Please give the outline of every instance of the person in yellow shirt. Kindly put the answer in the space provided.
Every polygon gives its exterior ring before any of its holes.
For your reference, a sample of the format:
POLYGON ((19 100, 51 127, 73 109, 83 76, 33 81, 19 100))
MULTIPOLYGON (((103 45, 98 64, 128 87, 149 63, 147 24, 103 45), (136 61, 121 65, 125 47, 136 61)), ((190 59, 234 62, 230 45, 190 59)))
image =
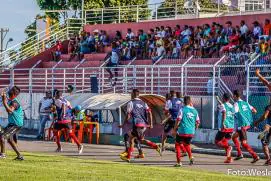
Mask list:
POLYGON ((77 105, 74 109, 74 120, 77 121, 86 121, 86 119, 85 110, 82 110, 82 107, 79 105, 77 105))

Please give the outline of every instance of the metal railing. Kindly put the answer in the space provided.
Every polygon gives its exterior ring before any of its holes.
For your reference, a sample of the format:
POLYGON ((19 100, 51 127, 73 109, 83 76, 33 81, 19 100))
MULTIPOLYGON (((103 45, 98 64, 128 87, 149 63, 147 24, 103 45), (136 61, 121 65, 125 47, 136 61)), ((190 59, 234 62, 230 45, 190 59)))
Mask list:
POLYGON ((73 85, 77 91, 84 93, 91 92, 91 82, 90 77, 94 75, 98 80, 98 87, 99 93, 129 93, 133 88, 137 88, 143 93, 148 93, 164 95, 172 89, 179 92, 183 95, 188 95, 205 97, 209 97, 212 103, 211 110, 213 114, 211 128, 215 128, 215 120, 216 102, 214 99, 216 95, 221 96, 226 92, 231 94, 236 89, 243 90, 246 100, 251 104, 261 110, 265 104, 258 105, 259 99, 267 103, 267 98, 270 94, 264 85, 260 83, 254 73, 256 68, 260 68, 266 78, 271 82, 270 68, 271 70, 271 64, 260 64, 263 57, 259 55, 251 64, 243 65, 228 65, 223 63, 225 57, 218 59, 210 59, 213 63, 207 64, 200 59, 195 58, 192 56, 181 64, 135 65, 128 65, 110 68, 112 72, 117 72, 116 79, 109 79, 108 68, 103 66, 99 67, 91 67, 59 68, 56 66, 52 68, 35 68, 35 66, 30 69, 6 69, 1 72, 0 89, 12 85, 16 85, 20 87, 23 92, 32 93, 43 92, 46 90, 60 89, 65 93, 67 85, 73 85), (115 86, 112 86, 112 81, 116 81, 115 86))
POLYGON ((18 64, 21 61, 32 57, 54 46, 55 46, 57 41, 63 41, 69 39, 69 36, 75 33, 78 33, 82 28, 82 22, 84 22, 80 19, 76 19, 70 18, 64 22, 60 22, 53 25, 46 30, 43 31, 29 38, 23 42, 22 42, 11 47, 1 53, 0 54, 0 67, 7 67, 11 68, 18 64))
POLYGON ((0 67, 13 67, 22 60, 29 58, 55 45, 57 40, 67 40, 71 34, 80 32, 85 24, 98 24, 115 23, 134 22, 153 21, 173 19, 202 18, 246 14, 250 14, 271 12, 267 6, 260 6, 252 11, 246 8, 244 2, 239 8, 230 8, 213 3, 214 8, 199 8, 194 4, 190 7, 184 7, 184 3, 177 2, 165 2, 153 4, 133 5, 129 6, 111 7, 101 8, 82 11, 74 10, 49 10, 45 12, 66 12, 64 19, 45 30, 28 39, 23 42, 9 48, 0 54, 0 67), (83 15, 83 20, 81 16, 81 15, 83 15))

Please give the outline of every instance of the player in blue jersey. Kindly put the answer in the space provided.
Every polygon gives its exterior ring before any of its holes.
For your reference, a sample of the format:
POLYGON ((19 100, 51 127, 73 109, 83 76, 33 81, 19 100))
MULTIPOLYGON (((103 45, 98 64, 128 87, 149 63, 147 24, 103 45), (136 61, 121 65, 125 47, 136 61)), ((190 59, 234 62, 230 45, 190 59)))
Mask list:
POLYGON ((161 156, 161 148, 156 144, 150 141, 145 139, 145 132, 148 127, 153 128, 152 118, 152 114, 150 109, 146 103, 139 98, 139 91, 135 88, 132 92, 131 96, 132 100, 127 104, 127 115, 125 120, 123 124, 118 127, 122 128, 131 118, 132 120, 132 125, 133 123, 132 130, 128 133, 129 137, 130 147, 129 147, 127 156, 121 156, 121 159, 125 161, 130 162, 130 161, 132 154, 134 148, 135 140, 137 140, 141 143, 147 145, 152 148, 155 149, 161 156))
POLYGON ((162 150, 163 152, 165 148, 165 144, 166 142, 168 137, 171 136, 171 132, 173 129, 175 125, 176 119, 177 121, 178 114, 183 105, 183 102, 181 98, 178 98, 175 91, 170 91, 170 96, 169 98, 166 102, 165 109, 165 115, 167 119, 163 122, 162 123, 164 126, 164 132, 162 136, 162 150))

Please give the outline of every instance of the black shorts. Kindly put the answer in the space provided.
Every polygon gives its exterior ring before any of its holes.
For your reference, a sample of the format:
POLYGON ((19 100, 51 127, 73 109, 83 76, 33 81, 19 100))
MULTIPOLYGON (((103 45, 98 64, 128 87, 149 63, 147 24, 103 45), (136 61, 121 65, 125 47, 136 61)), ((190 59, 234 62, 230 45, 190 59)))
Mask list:
POLYGON ((269 145, 271 141, 271 128, 267 134, 266 133, 263 139, 261 139, 261 142, 263 146, 269 145))
POLYGON ((119 66, 118 65, 118 64, 113 63, 109 61, 106 65, 106 67, 110 68, 115 67, 119 66))
POLYGON ((147 127, 133 127, 132 131, 131 132, 132 136, 136 137, 139 141, 140 140, 144 139, 146 128, 147 127))
POLYGON ((57 130, 67 129, 71 130, 72 129, 72 125, 69 123, 60 123, 56 122, 55 124, 54 122, 54 129, 57 130))
POLYGON ((176 137, 176 142, 179 143, 191 144, 192 138, 193 137, 189 137, 181 136, 177 134, 176 137))
POLYGON ((1 137, 4 137, 6 139, 13 139, 13 136, 19 132, 22 127, 20 127, 16 125, 12 124, 8 124, 5 128, 1 128, 1 132, 0 130, 1 137))
POLYGON ((230 132, 226 132, 218 131, 215 138, 216 141, 220 141, 224 138, 229 139, 231 139, 232 133, 230 132))
POLYGON ((240 129, 242 130, 237 130, 237 132, 239 135, 239 140, 242 141, 247 140, 247 131, 244 129, 240 129))
POLYGON ((170 119, 170 120, 167 121, 164 126, 164 133, 168 133, 173 129, 175 125, 175 121, 170 119))

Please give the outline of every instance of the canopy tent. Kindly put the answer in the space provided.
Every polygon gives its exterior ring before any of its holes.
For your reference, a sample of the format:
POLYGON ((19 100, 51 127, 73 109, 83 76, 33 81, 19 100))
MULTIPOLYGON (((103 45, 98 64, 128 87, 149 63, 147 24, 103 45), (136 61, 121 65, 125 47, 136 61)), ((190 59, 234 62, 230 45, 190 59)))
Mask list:
MULTIPOLYGON (((85 109, 96 111, 110 111, 113 117, 112 132, 116 134, 122 134, 122 130, 120 130, 116 127, 121 123, 123 123, 126 113, 126 109, 127 103, 131 100, 131 96, 128 94, 119 94, 115 93, 117 94, 102 94, 96 95, 90 94, 88 95, 76 94, 69 96, 66 97, 71 103, 73 106, 77 105, 81 105, 82 108, 85 109)), ((165 98, 159 95, 149 94, 145 94, 147 95, 141 95, 140 98, 141 99, 148 104, 152 111, 154 125, 155 123, 159 123, 165 118, 163 110, 166 101, 165 98)))

